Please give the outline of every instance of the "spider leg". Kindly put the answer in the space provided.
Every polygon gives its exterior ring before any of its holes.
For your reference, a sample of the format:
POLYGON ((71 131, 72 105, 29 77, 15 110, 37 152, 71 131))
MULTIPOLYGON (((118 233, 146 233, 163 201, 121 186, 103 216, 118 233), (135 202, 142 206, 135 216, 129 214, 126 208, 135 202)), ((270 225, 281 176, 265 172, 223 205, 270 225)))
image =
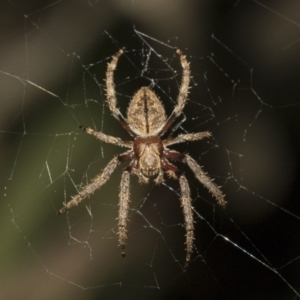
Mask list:
POLYGON ((124 53, 124 49, 120 49, 112 58, 111 62, 109 63, 108 64, 106 75, 106 84, 107 100, 109 108, 115 118, 119 120, 119 117, 121 114, 119 110, 116 106, 117 102, 115 91, 114 81, 113 77, 119 57, 124 53))
POLYGON ((114 80, 113 76, 120 56, 124 53, 124 49, 120 49, 112 58, 111 62, 109 63, 108 64, 106 75, 106 82, 107 102, 110 110, 113 116, 118 120, 119 120, 124 129, 126 129, 132 136, 136 136, 129 126, 126 120, 123 116, 120 111, 117 107, 117 100, 115 90, 114 80))
POLYGON ((224 198, 225 196, 219 188, 213 181, 202 169, 198 163, 190 156, 186 154, 183 161, 187 164, 194 173, 196 177, 209 191, 216 199, 219 205, 224 206, 225 206, 226 202, 224 198))
POLYGON ((121 139, 117 137, 110 136, 98 131, 93 130, 93 129, 81 126, 80 125, 80 129, 81 129, 87 133, 94 136, 98 139, 104 142, 112 144, 123 147, 132 148, 132 142, 128 141, 124 141, 121 139))
POLYGON ((211 136, 211 133, 207 131, 203 132, 194 133, 186 134, 181 134, 174 138, 167 139, 163 141, 163 143, 166 147, 167 146, 171 145, 188 141, 194 141, 202 139, 211 136))
POLYGON ((75 196, 68 202, 59 210, 59 214, 61 214, 65 212, 71 208, 78 205, 79 203, 92 194, 103 185, 106 183, 117 166, 123 161, 131 158, 132 156, 132 151, 128 151, 113 158, 107 165, 104 169, 103 172, 98 175, 93 179, 91 183, 90 183, 84 187, 79 191, 78 195, 75 196))
POLYGON ((183 71, 182 77, 182 81, 177 99, 177 104, 173 112, 175 116, 176 117, 177 117, 181 114, 186 102, 189 90, 190 76, 191 71, 190 70, 190 65, 185 56, 180 49, 177 49, 176 52, 179 55, 181 64, 183 71))
POLYGON ((126 229, 128 213, 130 198, 129 200, 130 194, 130 172, 126 170, 125 170, 122 175, 121 181, 120 183, 119 204, 119 218, 118 226, 119 244, 121 248, 121 253, 124 258, 125 256, 125 247, 127 238, 126 229))
POLYGON ((194 224, 192 208, 190 194, 190 190, 188 182, 185 176, 181 175, 179 179, 180 186, 181 192, 181 205, 183 209, 184 219, 185 219, 186 239, 186 260, 185 267, 189 264, 193 248, 194 232, 194 224))
POLYGON ((158 133, 159 136, 161 136, 171 127, 174 122, 176 118, 175 114, 174 116, 174 111, 170 116, 167 121, 163 127, 158 133))
POLYGON ((183 71, 182 78, 182 82, 179 90, 179 94, 177 98, 177 104, 174 109, 167 121, 165 125, 163 127, 158 134, 161 136, 162 135, 171 127, 175 120, 182 112, 187 100, 189 89, 189 85, 191 76, 190 65, 186 58, 180 49, 176 49, 176 53, 179 55, 181 64, 183 71))
MULTIPOLYGON (((189 184, 184 174, 181 174, 179 178, 180 187, 181 193, 181 205, 183 209, 183 213, 185 222, 186 236, 186 260, 185 267, 189 264, 193 248, 194 232, 194 224, 191 201, 189 184)), ((165 158, 162 161, 163 168, 170 177, 177 178, 176 174, 179 170, 165 158)), ((168 154, 169 158, 173 158, 174 160, 178 160, 182 157, 181 153, 174 151, 169 151, 168 154)))

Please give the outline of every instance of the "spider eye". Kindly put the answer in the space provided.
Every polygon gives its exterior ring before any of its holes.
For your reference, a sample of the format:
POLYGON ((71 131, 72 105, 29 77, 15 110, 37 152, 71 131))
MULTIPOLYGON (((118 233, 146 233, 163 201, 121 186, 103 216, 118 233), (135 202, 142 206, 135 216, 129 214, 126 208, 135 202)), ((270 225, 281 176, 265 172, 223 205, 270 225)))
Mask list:
POLYGON ((157 168, 153 169, 155 168, 151 168, 143 169, 142 167, 141 171, 144 176, 148 177, 152 177, 158 174, 159 173, 159 169, 157 168))
POLYGON ((159 158, 151 153, 147 153, 147 154, 142 156, 140 160, 140 168, 143 175, 147 177, 152 177, 158 174, 159 172, 160 166, 160 162, 159 158))

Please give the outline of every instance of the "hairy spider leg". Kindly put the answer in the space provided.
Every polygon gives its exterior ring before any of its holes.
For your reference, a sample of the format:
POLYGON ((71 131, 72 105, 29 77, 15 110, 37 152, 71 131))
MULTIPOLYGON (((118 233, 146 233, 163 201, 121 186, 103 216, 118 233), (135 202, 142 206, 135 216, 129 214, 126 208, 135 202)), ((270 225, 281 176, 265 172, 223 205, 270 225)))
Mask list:
POLYGON ((212 179, 204 172, 202 168, 190 155, 186 154, 184 157, 183 162, 185 162, 193 172, 195 176, 204 187, 207 188, 210 193, 214 196, 220 206, 225 206, 226 202, 225 200, 225 196, 220 189, 220 187, 215 184, 213 179, 212 179))
POLYGON ((183 70, 182 75, 182 81, 177 99, 177 105, 175 106, 174 113, 176 117, 180 115, 181 114, 186 103, 187 97, 188 97, 190 80, 191 76, 190 65, 185 56, 180 49, 177 49, 176 52, 179 55, 181 64, 183 70))
POLYGON ((107 64, 106 80, 106 84, 107 100, 109 108, 113 116, 118 120, 120 119, 121 113, 117 107, 117 100, 115 91, 114 78, 114 72, 116 68, 119 57, 124 53, 124 49, 120 49, 112 58, 111 62, 107 64))
POLYGON ((130 172, 126 170, 124 170, 122 174, 120 185, 119 200, 119 212, 118 225, 119 245, 121 248, 121 254, 124 258, 125 256, 125 247, 127 239, 126 228, 128 218, 128 214, 130 198, 130 172))
POLYGON ((187 267, 190 261, 191 255, 193 250, 194 230, 194 223, 192 207, 192 201, 190 195, 190 190, 188 182, 185 176, 185 175, 182 174, 179 179, 181 194, 181 198, 180 198, 184 216, 185 221, 186 239, 186 258, 185 267, 187 267))
MULTIPOLYGON (((190 190, 188 182, 184 174, 180 174, 179 179, 181 197, 180 199, 184 217, 186 234, 186 258, 185 267, 187 267, 190 261, 191 256, 193 248, 194 232, 194 222, 192 209, 193 209, 192 205, 192 201, 190 195, 190 190)), ((165 149, 164 153, 165 157, 162 160, 162 164, 165 171, 170 177, 177 178, 175 173, 179 173, 178 168, 169 162, 168 159, 175 161, 183 161, 184 155, 178 152, 173 150, 165 149)))
POLYGON ((211 133, 207 131, 203 132, 194 133, 184 134, 180 134, 176 137, 167 139, 163 141, 163 144, 166 146, 172 145, 174 144, 181 143, 189 141, 195 141, 203 139, 211 136, 211 133))
POLYGON ((121 113, 119 109, 117 107, 117 99, 115 90, 114 77, 114 72, 116 68, 119 58, 124 52, 124 48, 122 48, 113 56, 111 61, 108 65, 106 75, 106 84, 107 100, 108 106, 113 116, 118 120, 119 120, 123 128, 128 131, 131 136, 135 137, 136 135, 131 129, 127 121, 121 113))
POLYGON ((215 184, 213 179, 211 179, 198 163, 189 155, 188 154, 184 154, 184 155, 179 152, 178 152, 174 150, 165 149, 164 154, 165 158, 175 161, 181 161, 187 164, 194 174, 195 176, 202 185, 214 196, 220 206, 225 206, 226 202, 225 200, 225 196, 220 189, 220 187, 215 184))
MULTIPOLYGON (((214 196, 220 206, 225 206, 226 202, 224 198, 225 196, 220 189, 208 175, 203 171, 201 167, 192 157, 187 154, 184 155, 174 150, 164 149, 164 158, 162 159, 162 163, 163 167, 167 174, 171 175, 172 177, 176 177, 176 173, 179 171, 176 166, 175 166, 168 161, 168 159, 175 161, 181 161, 187 164, 193 172, 195 176, 204 187, 214 196)), ((181 204, 183 208, 183 212, 185 221, 187 253, 186 256, 186 267, 189 263, 193 248, 194 231, 192 207, 191 202, 190 194, 190 190, 188 182, 184 174, 182 174, 179 178, 180 187, 181 191, 181 204)), ((188 135, 183 135, 178 139, 173 139, 173 142, 183 142, 182 137, 187 138, 191 137, 188 135)))
POLYGON ((128 151, 126 152, 119 155, 120 156, 115 156, 106 166, 101 173, 94 178, 91 182, 82 188, 76 196, 72 197, 72 199, 68 202, 59 210, 59 214, 61 214, 65 212, 71 208, 78 205, 81 202, 92 194, 103 185, 105 184, 118 165, 125 160, 131 159, 133 152, 134 151, 128 151))
POLYGON ((172 125, 178 116, 181 115, 187 100, 188 95, 189 91, 190 77, 191 72, 190 69, 190 65, 188 61, 187 62, 186 57, 187 56, 183 55, 182 50, 176 49, 176 53, 179 55, 181 64, 183 70, 182 75, 182 82, 179 90, 179 94, 177 98, 177 104, 174 109, 167 121, 166 123, 159 133, 160 136, 164 134, 172 125))
POLYGON ((104 142, 108 143, 122 147, 132 148, 133 142, 131 141, 124 141, 121 139, 117 137, 107 135, 103 133, 92 129, 87 127, 79 126, 79 128, 86 132, 86 133, 94 136, 98 139, 104 142))

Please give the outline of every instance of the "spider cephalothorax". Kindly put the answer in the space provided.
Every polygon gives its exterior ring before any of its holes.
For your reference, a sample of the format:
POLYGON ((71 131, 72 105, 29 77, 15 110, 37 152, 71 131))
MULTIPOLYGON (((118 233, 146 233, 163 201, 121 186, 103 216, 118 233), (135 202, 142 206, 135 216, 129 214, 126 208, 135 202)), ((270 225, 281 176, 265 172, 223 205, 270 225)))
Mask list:
POLYGON ((89 128, 81 127, 84 131, 107 143, 131 149, 113 158, 104 169, 92 182, 81 189, 79 193, 75 196, 60 209, 58 213, 63 213, 72 207, 78 204, 106 182, 117 166, 123 161, 130 160, 129 164, 123 172, 120 185, 119 204, 118 232, 122 255, 125 256, 125 247, 127 238, 126 229, 129 205, 129 198, 130 174, 137 175, 141 183, 149 183, 149 178, 153 178, 156 184, 162 183, 164 174, 179 180, 181 193, 181 201, 185 221, 187 253, 186 258, 186 265, 189 263, 193 247, 194 231, 192 207, 188 182, 184 174, 174 165, 169 161, 180 161, 186 163, 194 173, 196 177, 212 194, 221 206, 225 204, 224 196, 219 188, 191 156, 169 149, 171 145, 188 141, 195 141, 211 136, 210 132, 204 132, 181 134, 173 138, 161 139, 162 135, 172 126, 176 118, 180 116, 186 103, 189 88, 190 76, 190 67, 186 58, 178 48, 177 50, 183 70, 182 82, 176 105, 171 115, 167 118, 162 103, 152 90, 147 87, 142 87, 133 97, 129 104, 126 118, 122 115, 117 107, 117 101, 114 86, 113 74, 119 58, 124 51, 122 48, 112 59, 107 68, 106 78, 107 98, 108 106, 113 115, 129 133, 133 137, 133 141, 124 141, 120 139, 89 128))
POLYGON ((134 142, 134 151, 138 161, 137 169, 140 169, 141 173, 146 177, 150 177, 158 175, 159 171, 161 168, 161 158, 163 151, 163 146, 162 142, 159 137, 152 136, 154 137, 136 138, 134 142))

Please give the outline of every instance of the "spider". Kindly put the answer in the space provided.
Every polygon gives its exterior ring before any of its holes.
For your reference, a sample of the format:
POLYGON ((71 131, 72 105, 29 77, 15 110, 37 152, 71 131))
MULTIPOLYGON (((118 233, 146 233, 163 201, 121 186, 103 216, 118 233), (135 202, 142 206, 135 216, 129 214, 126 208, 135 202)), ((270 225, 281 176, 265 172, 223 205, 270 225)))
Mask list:
POLYGON ((88 197, 103 185, 109 178, 118 165, 125 161, 130 160, 129 164, 122 173, 119 194, 118 237, 122 256, 125 257, 125 247, 127 239, 126 229, 130 198, 130 175, 134 173, 138 178, 140 183, 148 183, 151 177, 157 185, 164 181, 164 172, 168 176, 179 180, 181 195, 181 204, 185 221, 186 239, 186 266, 189 263, 193 249, 194 231, 193 208, 191 203, 190 188, 185 175, 171 162, 179 161, 187 164, 197 178, 217 200, 218 204, 224 206, 226 202, 220 189, 191 156, 169 149, 169 146, 189 141, 195 141, 212 136, 209 131, 193 133, 181 134, 173 138, 161 139, 163 134, 170 129, 177 117, 181 115, 187 100, 190 80, 190 65, 186 58, 180 50, 176 49, 183 70, 182 81, 177 99, 177 103, 171 115, 167 118, 162 103, 152 90, 147 87, 141 87, 130 101, 126 119, 118 108, 113 76, 120 56, 124 53, 124 49, 120 49, 112 58, 111 62, 107 65, 106 80, 107 103, 112 114, 121 124, 124 129, 133 137, 133 141, 124 141, 117 137, 110 136, 98 131, 81 126, 79 127, 89 134, 104 142, 130 149, 113 158, 99 175, 98 175, 75 196, 60 209, 58 213, 62 214, 88 197))

